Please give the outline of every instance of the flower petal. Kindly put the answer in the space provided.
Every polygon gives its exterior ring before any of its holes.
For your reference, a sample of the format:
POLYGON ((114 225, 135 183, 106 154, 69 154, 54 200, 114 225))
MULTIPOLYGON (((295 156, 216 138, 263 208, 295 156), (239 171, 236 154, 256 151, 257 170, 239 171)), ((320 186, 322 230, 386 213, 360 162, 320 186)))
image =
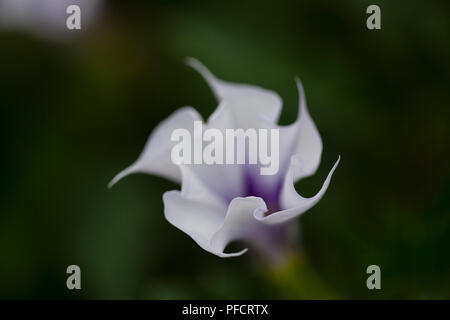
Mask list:
MULTIPOLYGON (((243 194, 244 190, 242 172, 242 166, 237 164, 225 164, 195 165, 191 165, 192 169, 195 174, 209 186, 209 188, 228 202, 229 202, 234 198, 243 194)), ((216 110, 213 112, 204 126, 204 130, 211 129, 216 129, 220 131, 224 140, 226 135, 224 130, 235 127, 235 121, 231 110, 228 103, 224 101, 220 103, 216 110)), ((222 152, 224 157, 226 156, 226 144, 223 140, 222 152)), ((209 143, 204 142, 204 146, 209 143)))
POLYGON ((262 118, 262 126, 269 129, 279 129, 279 137, 280 144, 279 153, 280 173, 282 177, 290 165, 290 160, 293 155, 297 155, 302 162, 304 167, 302 171, 295 174, 294 178, 295 182, 304 177, 310 176, 314 174, 319 166, 322 152, 322 143, 320 135, 307 109, 306 102, 302 85, 299 79, 296 79, 297 86, 299 94, 299 109, 297 119, 294 123, 284 126, 273 124, 262 118))
POLYGON ((262 226, 260 222, 254 219, 254 213, 258 211, 266 212, 267 210, 266 205, 262 199, 258 197, 237 197, 232 200, 229 206, 224 222, 212 237, 210 244, 214 251, 219 252, 223 252, 227 244, 235 240, 250 240, 254 234, 259 231, 262 226))
POLYGON ((319 192, 314 196, 310 198, 305 198, 298 194, 294 186, 295 176, 301 173, 304 169, 301 161, 294 155, 291 160, 291 165, 287 171, 281 192, 280 201, 281 206, 284 210, 279 211, 264 217, 264 213, 259 211, 255 213, 255 218, 258 220, 270 225, 283 223, 297 217, 304 212, 308 210, 316 204, 322 197, 325 193, 329 185, 332 176, 340 160, 340 156, 338 159, 325 180, 319 192))
POLYGON ((298 121, 298 132, 293 148, 294 152, 292 153, 299 155, 303 163, 303 170, 294 175, 294 181, 297 181, 302 178, 313 175, 319 166, 323 147, 320 135, 307 109, 305 96, 303 87, 299 79, 296 79, 297 86, 299 93, 299 113, 297 123, 298 121))
POLYGON ((141 154, 135 163, 119 173, 112 179, 108 186, 111 187, 121 179, 130 174, 139 172, 155 174, 169 179, 175 182, 179 183, 181 179, 181 175, 178 166, 171 161, 171 150, 175 143, 171 141, 171 135, 174 129, 183 128, 193 132, 193 125, 195 120, 203 120, 196 110, 190 107, 183 107, 172 114, 158 125, 153 131, 148 139, 146 144, 141 154))
MULTIPOLYGON (((269 261, 276 263, 283 259, 289 253, 292 248, 292 244, 297 235, 297 226, 291 223, 287 223, 276 225, 268 225, 257 220, 255 216, 267 211, 267 207, 265 203, 261 198, 252 196, 248 197, 238 197, 232 200, 228 208, 226 216, 222 225, 212 237, 210 245, 214 252, 222 252, 231 241, 242 240, 249 244, 257 251, 269 261)), ((234 254, 241 254, 248 249, 245 249, 234 254)))
POLYGON ((204 78, 210 86, 219 102, 224 100, 228 102, 237 122, 235 127, 244 129, 251 128, 257 128, 259 123, 258 115, 265 117, 269 121, 273 123, 277 122, 279 117, 282 105, 282 100, 275 92, 255 86, 244 84, 237 84, 224 81, 217 78, 202 64, 197 60, 193 58, 188 58, 185 62, 199 72, 204 78))
POLYGON ((209 252, 216 254, 210 247, 210 240, 215 231, 218 229, 223 221, 223 212, 219 207, 198 201, 186 199, 180 191, 173 190, 175 191, 169 191, 163 194, 164 210, 164 214, 166 218, 170 223, 190 236, 200 247, 209 252))
POLYGON ((224 212, 220 207, 203 202, 187 199, 178 191, 170 191, 163 194, 164 208, 164 213, 167 220, 173 225, 187 234, 201 247, 205 250, 220 257, 232 257, 241 255, 247 251, 247 249, 234 253, 224 253, 222 248, 219 245, 211 246, 213 237, 217 230, 221 230, 224 219, 224 212))
POLYGON ((263 127, 269 129, 279 129, 279 169, 277 174, 273 175, 259 175, 260 166, 249 170, 253 183, 257 185, 260 190, 266 190, 264 194, 273 194, 283 182, 290 165, 291 158, 295 155, 303 165, 303 169, 295 172, 293 177, 294 183, 302 178, 313 175, 316 171, 319 165, 322 151, 322 143, 320 135, 307 109, 303 88, 300 80, 296 79, 299 96, 299 108, 297 120, 290 125, 282 126, 272 123, 266 119, 260 119, 263 127))
MULTIPOLYGON (((211 205, 218 208, 219 211, 225 212, 227 204, 226 204, 224 199, 219 195, 207 184, 208 180, 201 179, 197 173, 197 172, 192 169, 196 168, 200 168, 190 165, 180 165, 181 175, 182 173, 182 178, 181 195, 187 200, 191 200, 200 202, 211 205)), ((222 214, 222 218, 225 216, 222 214)))

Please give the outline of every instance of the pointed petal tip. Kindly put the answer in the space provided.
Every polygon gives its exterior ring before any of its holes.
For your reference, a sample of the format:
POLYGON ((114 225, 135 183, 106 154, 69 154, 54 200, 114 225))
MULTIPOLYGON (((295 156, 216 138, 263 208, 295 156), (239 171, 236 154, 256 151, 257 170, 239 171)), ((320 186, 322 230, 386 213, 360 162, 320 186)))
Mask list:
POLYGON ((125 169, 120 172, 108 183, 107 187, 110 189, 119 181, 126 176, 133 173, 137 172, 137 168, 136 165, 133 165, 125 169))
POLYGON ((330 171, 324 183, 324 185, 325 185, 329 186, 328 185, 330 182, 335 170, 337 167, 340 161, 341 157, 340 155, 339 155, 337 160, 330 171))
POLYGON ((189 56, 184 59, 185 64, 192 67, 195 65, 201 64, 200 61, 195 58, 191 57, 190 58, 189 56))
POLYGON ((113 179, 107 184, 107 188, 110 189, 112 188, 115 183, 114 179, 113 179))
POLYGON ((107 187, 110 189, 120 180, 122 179, 124 175, 121 175, 122 172, 121 172, 115 176, 108 184, 107 187))
MULTIPOLYGON (((266 217, 263 213, 255 211, 254 215, 255 219, 260 221, 269 225, 275 224, 279 224, 293 219, 299 216, 308 210, 318 202, 322 197, 325 193, 330 183, 332 177, 340 161, 340 154, 337 160, 328 174, 319 192, 314 196, 310 198, 304 198, 299 195, 294 188, 293 192, 297 195, 293 197, 301 198, 299 199, 303 202, 297 205, 292 202, 289 203, 282 199, 282 206, 286 209, 276 212, 266 217)), ((295 161, 296 156, 293 156, 291 160, 295 161)), ((293 189, 293 183, 292 186, 293 189)))
POLYGON ((197 59, 192 57, 186 57, 185 60, 186 65, 190 66, 191 67, 203 76, 205 80, 209 83, 211 87, 214 87, 214 84, 216 80, 215 76, 209 70, 204 64, 197 59))
POLYGON ((338 158, 333 168, 334 170, 335 166, 336 168, 339 163, 341 159, 341 155, 338 155, 338 158))
POLYGON ((297 87, 299 92, 301 92, 302 95, 304 95, 304 89, 303 84, 300 78, 296 76, 297 77, 294 77, 296 84, 297 87))
POLYGON ((234 253, 222 253, 219 255, 218 256, 222 258, 228 258, 237 257, 242 255, 248 251, 248 248, 246 248, 242 250, 234 253))
POLYGON ((306 101, 305 96, 304 89, 303 85, 301 81, 297 76, 295 79, 298 91, 299 99, 300 114, 298 115, 300 116, 305 112, 307 113, 306 101))
POLYGON ((211 74, 205 65, 197 59, 192 57, 186 57, 184 60, 186 65, 190 66, 201 74, 211 74))

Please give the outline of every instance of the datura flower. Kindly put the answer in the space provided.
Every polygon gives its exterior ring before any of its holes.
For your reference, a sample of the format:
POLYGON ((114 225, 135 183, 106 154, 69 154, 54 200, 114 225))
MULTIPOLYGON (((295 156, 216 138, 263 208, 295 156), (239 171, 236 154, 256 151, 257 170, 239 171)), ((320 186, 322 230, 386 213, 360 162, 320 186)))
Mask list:
POLYGON ((310 198, 303 197, 297 193, 294 185, 298 180, 313 175, 319 166, 322 150, 322 142, 318 131, 307 110, 303 88, 298 79, 299 109, 297 120, 290 125, 282 126, 277 124, 283 102, 275 92, 251 85, 230 83, 217 78, 197 60, 190 58, 186 62, 201 74, 212 89, 219 103, 217 108, 203 125, 206 128, 213 128, 223 131, 227 129, 279 129, 279 168, 277 174, 267 175, 260 175, 260 164, 175 164, 171 159, 171 151, 176 143, 170 137, 174 130, 183 128, 194 134, 194 122, 202 121, 200 114, 192 107, 185 107, 176 111, 157 126, 151 134, 141 154, 135 163, 118 174, 109 184, 110 187, 126 175, 139 172, 159 175, 181 184, 181 189, 163 193, 164 215, 170 223, 187 234, 203 249, 220 257, 233 257, 242 255, 247 249, 236 252, 224 252, 227 245, 234 241, 242 241, 258 251, 269 260, 276 261, 285 256, 298 226, 293 220, 312 207, 321 199, 328 187, 333 173, 339 163, 340 157, 335 163, 317 194, 310 198))

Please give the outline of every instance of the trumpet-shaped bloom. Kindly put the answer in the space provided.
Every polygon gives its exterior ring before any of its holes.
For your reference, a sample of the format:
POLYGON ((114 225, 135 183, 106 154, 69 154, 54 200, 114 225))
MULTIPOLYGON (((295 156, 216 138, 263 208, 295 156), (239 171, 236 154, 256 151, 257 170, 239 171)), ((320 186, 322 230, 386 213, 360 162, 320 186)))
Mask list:
POLYGON ((204 127, 222 130, 229 129, 267 128, 279 130, 279 171, 273 175, 260 175, 260 165, 225 164, 199 165, 174 164, 171 160, 171 151, 175 143, 171 139, 171 134, 175 129, 183 128, 192 133, 194 121, 203 121, 197 110, 187 106, 176 111, 154 129, 137 161, 121 172, 111 181, 110 186, 128 174, 140 172, 162 176, 181 184, 181 190, 169 191, 163 194, 165 218, 173 225, 187 234, 203 249, 220 257, 230 257, 242 255, 247 249, 225 254, 224 249, 230 242, 238 240, 246 242, 271 260, 283 256, 287 243, 291 240, 297 226, 291 222, 312 207, 321 199, 328 187, 333 173, 339 162, 339 158, 329 173, 318 193, 310 198, 303 197, 296 192, 294 185, 297 181, 315 173, 319 165, 322 151, 322 142, 318 131, 308 112, 301 82, 297 80, 299 95, 299 109, 297 120, 290 125, 282 126, 277 124, 282 105, 281 99, 275 92, 251 85, 226 82, 217 78, 197 60, 191 58, 186 61, 203 76, 213 91, 219 103, 218 107, 204 123, 204 127))

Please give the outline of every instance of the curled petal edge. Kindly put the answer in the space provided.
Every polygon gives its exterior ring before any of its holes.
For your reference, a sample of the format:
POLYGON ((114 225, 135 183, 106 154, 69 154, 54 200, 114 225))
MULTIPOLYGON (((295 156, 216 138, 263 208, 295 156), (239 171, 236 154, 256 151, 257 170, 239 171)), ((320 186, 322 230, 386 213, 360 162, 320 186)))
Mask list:
POLYGON ((314 206, 324 195, 329 185, 334 172, 340 161, 340 156, 329 173, 318 193, 314 196, 310 198, 305 198, 298 194, 294 186, 294 181, 295 173, 302 170, 302 163, 296 155, 291 158, 291 164, 286 174, 280 196, 281 206, 286 209, 276 212, 266 216, 265 212, 257 211, 254 216, 257 220, 269 225, 281 224, 297 217, 314 206))

